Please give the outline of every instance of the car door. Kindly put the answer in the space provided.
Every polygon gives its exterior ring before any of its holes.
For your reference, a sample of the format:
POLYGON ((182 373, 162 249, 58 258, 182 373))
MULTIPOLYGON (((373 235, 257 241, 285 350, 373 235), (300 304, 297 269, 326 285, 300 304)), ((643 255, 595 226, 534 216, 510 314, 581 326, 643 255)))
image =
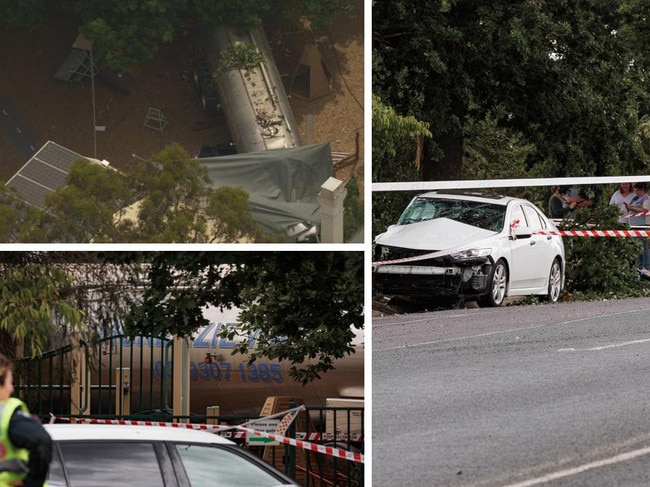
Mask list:
POLYGON ((512 209, 509 221, 512 236, 509 241, 510 256, 509 269, 510 280, 509 285, 509 294, 519 294, 521 290, 529 287, 534 275, 534 264, 530 259, 531 241, 530 237, 514 237, 514 232, 525 235, 530 233, 528 229, 528 224, 524 210, 521 204, 516 204, 512 209))
POLYGON ((531 287, 536 288, 543 288, 547 287, 550 268, 555 255, 553 246, 553 236, 539 233, 539 232, 547 229, 544 221, 538 210, 529 205, 522 205, 527 219, 528 225, 532 232, 530 246, 530 257, 534 265, 531 271, 531 287))

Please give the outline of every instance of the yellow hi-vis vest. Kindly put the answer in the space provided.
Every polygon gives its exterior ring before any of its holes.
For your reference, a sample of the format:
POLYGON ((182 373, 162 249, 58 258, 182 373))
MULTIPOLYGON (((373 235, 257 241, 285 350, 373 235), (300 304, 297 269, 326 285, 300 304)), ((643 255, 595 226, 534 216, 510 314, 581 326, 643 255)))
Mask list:
POLYGON ((10 398, 5 401, 0 401, 0 487, 8 487, 18 485, 22 485, 22 481, 26 476, 28 469, 29 452, 26 449, 14 447, 9 438, 9 426, 11 418, 17 408, 21 408, 25 413, 29 414, 27 406, 20 400, 16 398, 10 398))

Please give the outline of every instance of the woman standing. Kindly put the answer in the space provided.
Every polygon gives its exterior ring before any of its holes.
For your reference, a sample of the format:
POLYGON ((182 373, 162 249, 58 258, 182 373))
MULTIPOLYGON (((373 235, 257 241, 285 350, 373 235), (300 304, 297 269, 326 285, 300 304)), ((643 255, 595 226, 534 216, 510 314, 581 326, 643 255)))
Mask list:
POLYGON ((569 217, 574 208, 578 205, 576 201, 574 201, 569 204, 565 199, 565 190, 559 186, 551 186, 550 189, 552 194, 549 200, 549 216, 554 219, 559 219, 569 217))
MULTIPOLYGON (((619 187, 613 194, 610 199, 609 205, 617 205, 620 209, 622 214, 625 215, 627 212, 625 205, 627 203, 631 203, 633 198, 635 197, 635 193, 632 189, 632 183, 619 183, 619 187)), ((618 219, 619 223, 628 223, 627 218, 624 216, 618 219)))
MULTIPOLYGON (((633 188, 635 195, 630 204, 625 202, 625 206, 629 214, 641 213, 647 211, 644 204, 649 198, 647 191, 647 183, 641 182, 633 184, 633 188)), ((640 277, 650 279, 650 250, 647 237, 642 237, 643 251, 638 258, 638 270, 640 277)), ((645 216, 628 217, 631 226, 637 225, 641 226, 645 226, 646 220, 645 216)))

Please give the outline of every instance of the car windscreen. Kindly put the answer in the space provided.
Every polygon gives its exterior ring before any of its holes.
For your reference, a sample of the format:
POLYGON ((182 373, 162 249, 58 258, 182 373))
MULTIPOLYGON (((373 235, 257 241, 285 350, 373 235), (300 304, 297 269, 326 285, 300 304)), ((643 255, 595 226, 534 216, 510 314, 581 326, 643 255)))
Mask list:
POLYGON ((269 487, 281 485, 282 481, 267 470, 243 455, 222 447, 191 444, 173 443, 182 462, 191 486, 248 487, 269 487))
POLYGON ((492 231, 498 232, 503 229, 506 210, 506 206, 497 204, 483 202, 452 199, 417 197, 412 201, 399 218, 398 225, 404 225, 441 218, 447 218, 461 223, 492 231))

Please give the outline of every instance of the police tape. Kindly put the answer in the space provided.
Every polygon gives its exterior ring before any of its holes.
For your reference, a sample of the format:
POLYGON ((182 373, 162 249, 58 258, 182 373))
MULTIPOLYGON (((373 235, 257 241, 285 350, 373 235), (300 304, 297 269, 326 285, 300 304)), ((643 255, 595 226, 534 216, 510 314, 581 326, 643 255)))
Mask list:
POLYGON ((650 230, 637 230, 632 229, 628 230, 559 230, 555 231, 551 230, 542 230, 534 232, 534 234, 541 235, 563 236, 576 237, 646 237, 650 236, 650 230))
POLYGON ((364 463, 364 455, 358 452, 354 452, 339 448, 316 444, 271 433, 262 432, 239 426, 238 428, 256 436, 260 436, 292 446, 307 450, 318 452, 329 456, 333 456, 355 462, 360 463, 364 463))
POLYGON ((363 463, 363 455, 345 450, 311 443, 303 440, 307 439, 311 441, 362 441, 362 435, 341 435, 314 433, 295 433, 299 440, 271 433, 264 432, 238 425, 219 425, 184 423, 163 422, 144 420, 107 419, 87 418, 77 418, 55 417, 53 419, 75 423, 123 425, 142 426, 155 426, 185 429, 201 430, 218 433, 221 437, 237 439, 245 439, 250 435, 267 437, 275 441, 341 458, 363 463), (241 431, 232 431, 237 428, 241 431))
MULTIPOLYGON (((563 236, 572 237, 650 237, 650 230, 640 230, 630 229, 628 230, 541 230, 532 232, 537 235, 563 236)), ((439 257, 446 256, 453 252, 458 252, 477 246, 475 245, 442 250, 405 258, 382 261, 375 261, 371 263, 373 267, 413 262, 432 259, 439 257)))
POLYGON ((236 428, 236 426, 230 425, 220 425, 202 424, 184 423, 162 422, 146 420, 103 419, 93 418, 73 418, 56 417, 55 420, 69 421, 72 423, 102 424, 121 425, 146 426, 155 426, 166 427, 182 429, 207 430, 212 432, 217 431, 230 431, 236 428))

